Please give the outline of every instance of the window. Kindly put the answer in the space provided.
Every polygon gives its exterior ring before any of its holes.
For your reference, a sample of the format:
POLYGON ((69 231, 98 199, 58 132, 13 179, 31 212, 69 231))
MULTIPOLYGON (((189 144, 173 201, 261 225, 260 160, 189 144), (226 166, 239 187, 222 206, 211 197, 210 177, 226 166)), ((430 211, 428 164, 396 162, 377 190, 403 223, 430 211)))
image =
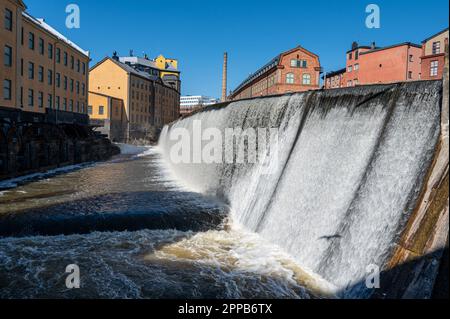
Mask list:
POLYGON ((67 90, 68 86, 68 80, 67 76, 64 76, 64 90, 67 90))
POLYGON ((74 81, 72 78, 70 81, 70 91, 73 92, 74 92, 74 81))
POLYGON ((294 74, 292 73, 288 73, 286 76, 286 83, 289 84, 294 84, 295 80, 294 79, 294 74))
POLYGON ((9 31, 12 31, 13 21, 13 14, 11 10, 7 9, 5 9, 5 29, 9 31))
POLYGON ((413 55, 409 55, 409 62, 413 62, 413 55))
POLYGON ((61 82, 61 77, 60 73, 56 73, 56 85, 59 89, 60 88, 61 82))
POLYGON ((353 67, 354 66, 350 65, 347 70, 348 72, 352 72, 353 71, 353 67))
POLYGON ((353 83, 355 86, 358 85, 359 82, 358 79, 355 79, 353 82, 353 83))
POLYGON ((21 87, 20 90, 20 107, 23 108, 23 87, 21 87))
POLYGON ((38 69, 38 81, 40 82, 44 82, 44 68, 41 66, 39 66, 38 69))
POLYGON ((66 111, 67 111, 67 98, 64 98, 63 101, 63 110, 66 111))
POLYGON ((85 85, 86 84, 82 83, 82 95, 85 96, 85 85))
POLYGON ((48 70, 47 75, 48 81, 48 85, 52 85, 53 83, 53 74, 52 70, 48 70))
POLYGON ((35 38, 33 33, 31 31, 29 34, 29 49, 34 50, 35 44, 35 38))
POLYGON ((99 115, 103 115, 104 113, 104 106, 99 106, 99 115))
POLYGON ((310 74, 303 74, 303 76, 302 81, 303 85, 310 85, 311 83, 311 78, 310 74))
POLYGON ((56 62, 59 63, 61 62, 61 50, 62 49, 58 48, 56 50, 56 62))
POLYGON ((354 67, 355 72, 357 70, 359 70, 359 64, 355 64, 354 67))
POLYGON ((408 71, 408 79, 412 79, 412 71, 408 71))
POLYGON ((64 52, 64 59, 63 57, 64 61, 64 65, 67 66, 68 66, 68 56, 67 52, 64 52))
POLYGON ((52 94, 48 94, 47 102, 47 106, 48 108, 52 108, 53 106, 53 98, 52 94))
POLYGON ((348 60, 352 60, 352 53, 349 53, 348 56, 348 60))
POLYGON ((77 72, 80 72, 80 61, 81 60, 77 59, 77 72))
POLYGON ((34 79, 34 63, 30 62, 29 61, 28 71, 28 75, 29 79, 34 79))
POLYGON ((86 73, 86 64, 84 61, 82 64, 82 72, 84 76, 86 73))
POLYGON ((78 80, 76 83, 76 93, 79 94, 80 94, 80 83, 78 80))
POLYGON ((49 59, 53 59, 53 46, 50 42, 48 45, 48 55, 49 59))
POLYGON ((348 81, 347 84, 348 87, 351 87, 352 85, 352 81, 348 81))
POLYGON ((71 56, 71 68, 73 71, 74 67, 74 56, 71 56))
POLYGON ((12 65, 12 47, 6 45, 4 49, 4 65, 8 67, 11 67, 12 65))
POLYGON ((88 105, 88 109, 87 110, 89 115, 92 115, 92 111, 93 109, 92 105, 88 105))
POLYGON ((58 96, 56 96, 55 103, 55 109, 58 109, 59 111, 60 107, 60 97, 58 96))
POLYGON ((39 53, 42 55, 44 55, 44 40, 41 38, 39 38, 39 53))
POLYGON ((34 93, 33 89, 29 89, 28 92, 28 106, 33 107, 34 105, 34 93))
POLYGON ((358 60, 359 58, 359 51, 355 51, 355 60, 358 60))
POLYGON ((4 100, 11 100, 11 80, 6 79, 4 80, 3 91, 3 96, 4 100))
POLYGON ((433 42, 432 47, 432 54, 440 54, 441 52, 440 47, 440 43, 441 45, 440 41, 436 41, 438 42, 433 42))
POLYGON ((74 103, 73 100, 70 100, 69 107, 69 109, 72 113, 73 111, 73 107, 74 103))
POLYGON ((292 59, 291 62, 291 67, 296 68, 306 68, 307 66, 307 62, 306 60, 292 59))
POLYGON ((76 110, 79 114, 80 110, 80 104, 78 100, 76 103, 76 110))
POLYGON ((430 70, 430 76, 437 76, 438 74, 438 62, 437 60, 435 61, 431 61, 430 70))
POLYGON ((38 94, 38 106, 39 108, 43 108, 43 99, 44 95, 43 92, 40 91, 38 94))

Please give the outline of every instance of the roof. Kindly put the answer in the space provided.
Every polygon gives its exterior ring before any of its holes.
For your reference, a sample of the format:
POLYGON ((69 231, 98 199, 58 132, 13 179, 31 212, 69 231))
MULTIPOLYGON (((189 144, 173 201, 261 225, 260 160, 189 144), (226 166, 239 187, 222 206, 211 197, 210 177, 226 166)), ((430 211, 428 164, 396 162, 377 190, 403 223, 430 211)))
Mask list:
POLYGON ((113 99, 121 101, 123 101, 122 99, 118 98, 112 96, 97 92, 89 91, 87 92, 90 94, 92 94, 104 97, 113 99))
POLYGON ((424 43, 430 40, 443 33, 449 30, 448 26, 447 28, 446 28, 439 32, 433 35, 422 41, 422 43, 424 43))
POLYGON ((329 77, 332 77, 336 75, 341 74, 346 72, 346 68, 343 68, 341 69, 335 71, 329 72, 326 74, 327 79, 329 77))
POLYGON ((174 89, 170 86, 165 85, 161 78, 157 76, 152 75, 146 72, 137 70, 130 66, 126 64, 116 60, 110 57, 105 57, 88 70, 90 72, 106 61, 108 61, 108 60, 112 62, 129 74, 132 74, 139 77, 152 81, 160 83, 169 88, 170 88, 174 89))
MULTIPOLYGON (((359 49, 372 49, 372 47, 370 46, 358 46, 356 47, 351 49, 346 52, 349 53, 359 49)), ((378 48, 377 46, 376 48, 378 48)))
POLYGON ((30 21, 42 29, 46 31, 54 36, 58 39, 64 42, 87 57, 89 57, 89 51, 84 50, 64 36, 52 27, 46 23, 44 19, 40 18, 35 18, 29 14, 25 12, 22 12, 22 15, 30 21))
POLYGON ((419 48, 423 48, 421 47, 423 46, 409 42, 404 42, 402 43, 401 43, 385 47, 382 47, 378 48, 363 52, 360 53, 360 55, 363 55, 371 53, 380 51, 397 47, 402 46, 411 46, 419 48))
POLYGON ((233 95, 234 94, 247 85, 257 78, 264 74, 275 67, 278 66, 282 56, 290 53, 299 49, 303 50, 306 53, 313 56, 318 57, 317 55, 307 50, 300 46, 297 46, 297 47, 282 53, 278 55, 272 59, 262 67, 260 68, 255 72, 247 77, 237 88, 232 91, 231 95, 233 95))

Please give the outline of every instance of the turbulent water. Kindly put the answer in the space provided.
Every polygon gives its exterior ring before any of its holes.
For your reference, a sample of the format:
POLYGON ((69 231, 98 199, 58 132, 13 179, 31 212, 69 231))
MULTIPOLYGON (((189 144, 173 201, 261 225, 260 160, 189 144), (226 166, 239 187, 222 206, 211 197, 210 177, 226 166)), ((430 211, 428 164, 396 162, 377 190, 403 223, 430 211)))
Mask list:
MULTIPOLYGON (((224 199, 230 206, 232 219, 250 232, 256 233, 288 254, 305 270, 323 278, 332 286, 336 287, 335 293, 343 297, 368 297, 372 291, 365 288, 365 277, 373 265, 383 268, 401 231, 413 209, 434 153, 439 134, 441 90, 441 82, 415 82, 398 85, 384 85, 315 92, 234 102, 221 109, 209 109, 177 122, 163 131, 160 142, 165 161, 170 164, 172 174, 190 189, 224 199), (190 163, 177 163, 173 158, 173 149, 196 139, 195 121, 200 121, 202 133, 211 128, 219 128, 224 136, 226 128, 278 128, 278 142, 268 147, 259 147, 255 150, 260 160, 256 163, 225 163, 220 164, 190 163), (191 137, 181 142, 176 138, 176 129, 185 129, 191 137)), ((243 135, 234 146, 235 153, 241 144, 250 155, 249 143, 243 135)), ((186 148, 194 159, 194 146, 186 148)), ((206 139, 201 143, 204 148, 212 140, 206 139)))
MULTIPOLYGON (((0 183, 0 298, 278 298, 369 297, 371 292, 365 288, 364 279, 371 264, 383 267, 405 223, 412 211, 431 161, 438 137, 441 91, 441 82, 418 82, 399 85, 386 85, 304 93, 234 102, 225 107, 209 109, 177 122, 163 130, 159 146, 138 148, 122 145, 123 154, 105 163, 75 166, 0 183), (188 146, 197 133, 196 123, 201 123, 200 134, 216 129, 221 133, 229 129, 276 128, 279 136, 258 140, 256 150, 251 150, 252 142, 241 136, 233 147, 232 161, 210 164, 199 162, 175 164, 172 151, 180 142, 170 138, 177 128, 189 133, 188 139, 181 142, 181 146, 188 146), (80 268, 81 289, 66 288, 66 265, 75 264, 80 268), (246 157, 257 154, 257 163, 237 163, 239 145, 244 145, 246 157)), ((189 156, 198 155, 198 149, 189 147, 189 156)), ((210 143, 206 138, 202 143, 200 151, 210 143)))
POLYGON ((301 268, 290 256, 256 234, 246 231, 227 219, 230 207, 217 199, 182 187, 172 179, 155 147, 138 149, 123 145, 123 155, 105 163, 70 167, 43 175, 35 175, 0 183, 0 282, 0 298, 305 298, 329 296, 333 290, 328 283, 301 268), (80 267, 80 289, 67 289, 65 282, 67 277, 66 266, 74 263, 80 267))

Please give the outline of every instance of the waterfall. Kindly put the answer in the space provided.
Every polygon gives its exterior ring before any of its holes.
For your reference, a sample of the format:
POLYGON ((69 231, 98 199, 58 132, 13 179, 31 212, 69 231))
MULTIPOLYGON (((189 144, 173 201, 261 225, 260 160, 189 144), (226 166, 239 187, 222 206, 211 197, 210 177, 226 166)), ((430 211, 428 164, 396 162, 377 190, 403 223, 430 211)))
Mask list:
MULTIPOLYGON (((371 292, 364 285, 369 266, 374 265, 383 268, 416 203, 425 176, 432 160, 440 130, 440 103, 442 95, 442 83, 437 81, 385 85, 378 85, 323 91, 314 91, 274 97, 267 97, 233 102, 222 108, 209 108, 165 127, 160 138, 159 146, 174 175, 188 187, 196 191, 221 197, 230 205, 233 219, 291 254, 302 266, 316 273, 338 287, 342 297, 368 297, 371 292), (258 144, 256 151, 259 160, 255 163, 209 163, 197 162, 175 163, 170 152, 178 142, 172 134, 178 127, 186 130, 190 136, 183 143, 189 143, 195 138, 196 122, 201 124, 201 133, 214 128, 225 134, 226 128, 277 128, 277 139, 267 138, 269 148, 258 144)), ((235 149, 240 141, 249 149, 250 141, 242 136, 237 138, 235 149)), ((189 147, 190 156, 195 157, 195 148, 189 147)), ((205 140, 199 144, 203 147, 209 142, 205 140)))

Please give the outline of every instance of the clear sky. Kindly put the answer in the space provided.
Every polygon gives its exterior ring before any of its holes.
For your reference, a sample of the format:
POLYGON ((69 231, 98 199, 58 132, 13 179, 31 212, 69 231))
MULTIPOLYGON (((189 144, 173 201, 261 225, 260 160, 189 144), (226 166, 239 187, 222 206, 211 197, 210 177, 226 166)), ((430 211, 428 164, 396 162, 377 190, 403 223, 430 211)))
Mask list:
POLYGON ((448 27, 449 0, 317 0, 313 1, 291 0, 275 1, 253 0, 172 0, 168 1, 138 0, 25 0, 29 13, 38 18, 44 17, 48 23, 86 50, 91 51, 92 65, 115 50, 121 55, 128 55, 130 49, 134 50, 135 55, 142 55, 143 51, 153 58, 161 53, 168 57, 179 59, 179 66, 182 72, 182 93, 193 95, 199 94, 220 97, 223 52, 227 51, 229 55, 229 90, 234 88, 246 77, 279 53, 299 45, 319 55, 324 71, 331 71, 345 66, 345 54, 354 40, 365 45, 375 41, 378 47, 408 41, 420 44, 423 39, 448 27), (67 29, 65 25, 65 7, 71 3, 79 4, 81 14, 81 29, 67 29), (381 29, 368 29, 365 25, 366 16, 365 7, 372 3, 377 4, 381 11, 381 29))

